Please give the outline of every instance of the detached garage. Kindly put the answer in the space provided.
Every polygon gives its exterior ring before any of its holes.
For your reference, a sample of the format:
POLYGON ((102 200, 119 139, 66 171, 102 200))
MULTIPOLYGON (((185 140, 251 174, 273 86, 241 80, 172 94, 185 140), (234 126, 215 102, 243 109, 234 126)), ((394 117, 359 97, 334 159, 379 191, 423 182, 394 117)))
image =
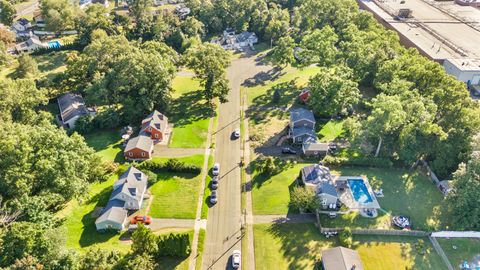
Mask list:
POLYGON ((102 214, 97 219, 95 223, 97 231, 114 230, 121 231, 126 227, 128 219, 127 218, 128 212, 124 208, 124 202, 119 200, 110 200, 107 205, 102 212, 102 214))

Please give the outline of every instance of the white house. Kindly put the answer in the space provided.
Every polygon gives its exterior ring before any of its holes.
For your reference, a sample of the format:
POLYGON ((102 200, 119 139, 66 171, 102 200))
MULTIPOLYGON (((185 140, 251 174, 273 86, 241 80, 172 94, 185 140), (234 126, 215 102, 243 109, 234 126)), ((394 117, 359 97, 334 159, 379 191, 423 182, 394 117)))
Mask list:
POLYGON ((18 43, 15 47, 15 49, 19 54, 24 53, 30 53, 36 50, 47 47, 47 45, 41 42, 38 37, 33 35, 32 37, 31 37, 27 40, 23 42, 18 43))
POLYGON ((132 166, 124 173, 118 179, 113 186, 113 191, 107 204, 95 222, 97 231, 103 231, 110 229, 120 231, 124 229, 128 222, 128 212, 137 210, 141 208, 148 182, 148 178, 144 173, 132 166))
POLYGON ((81 95, 75 94, 69 92, 57 98, 60 113, 57 117, 58 122, 64 127, 68 129, 75 127, 75 123, 79 117, 86 115, 95 115, 97 111, 93 108, 87 108, 83 99, 81 95))

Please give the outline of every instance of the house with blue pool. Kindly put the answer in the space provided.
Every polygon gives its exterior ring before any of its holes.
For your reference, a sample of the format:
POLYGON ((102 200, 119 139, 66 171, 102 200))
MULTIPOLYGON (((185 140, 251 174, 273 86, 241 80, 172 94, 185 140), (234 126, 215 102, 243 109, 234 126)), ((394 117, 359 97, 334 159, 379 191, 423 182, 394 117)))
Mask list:
POLYGON ((301 169, 300 176, 303 185, 314 190, 320 201, 321 207, 324 209, 336 209, 340 207, 340 205, 344 205, 350 210, 359 211, 364 215, 373 217, 380 206, 374 193, 366 176, 342 176, 330 172, 329 168, 316 164, 312 164, 301 169))

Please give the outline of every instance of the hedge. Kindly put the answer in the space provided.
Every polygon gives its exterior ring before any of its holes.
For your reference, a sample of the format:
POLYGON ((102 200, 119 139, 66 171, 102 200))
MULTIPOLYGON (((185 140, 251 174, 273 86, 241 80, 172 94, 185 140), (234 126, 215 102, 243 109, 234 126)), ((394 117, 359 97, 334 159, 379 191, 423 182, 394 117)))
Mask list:
POLYGON ((201 167, 194 165, 187 164, 177 159, 173 158, 164 163, 157 162, 149 160, 141 163, 138 167, 141 170, 148 170, 158 174, 159 173, 164 172, 187 173, 196 174, 200 174, 201 170, 201 167))
POLYGON ((357 166, 376 167, 383 168, 392 167, 393 163, 390 159, 386 158, 370 157, 336 157, 328 155, 322 160, 326 165, 339 166, 344 165, 357 166))
POLYGON ((171 256, 174 257, 184 257, 188 256, 191 252, 191 245, 189 235, 185 233, 181 234, 175 234, 171 233, 167 235, 162 235, 158 236, 158 248, 157 257, 171 256))
POLYGON ((85 46, 77 42, 73 42, 73 43, 64 44, 59 47, 41 48, 38 49, 32 52, 31 55, 40 55, 47 54, 51 52, 58 51, 62 51, 71 50, 82 51, 85 46))

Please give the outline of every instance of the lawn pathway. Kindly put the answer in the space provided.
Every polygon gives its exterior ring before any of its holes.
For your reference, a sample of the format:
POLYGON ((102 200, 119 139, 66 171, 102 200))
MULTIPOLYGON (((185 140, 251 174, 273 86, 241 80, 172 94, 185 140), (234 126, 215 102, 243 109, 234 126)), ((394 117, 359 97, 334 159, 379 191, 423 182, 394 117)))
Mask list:
POLYGON ((205 155, 204 162, 202 170, 202 175, 199 194, 196 214, 196 218, 194 224, 194 232, 192 244, 192 251, 190 255, 189 264, 189 269, 194 270, 196 266, 197 258, 201 255, 198 252, 198 241, 200 229, 202 228, 206 229, 206 221, 201 219, 202 208, 203 206, 206 181, 206 178, 208 174, 208 170, 209 158, 211 150, 210 148, 211 142, 211 138, 213 126, 214 120, 213 122, 214 117, 210 117, 209 125, 207 137, 207 141, 205 145, 205 155))

